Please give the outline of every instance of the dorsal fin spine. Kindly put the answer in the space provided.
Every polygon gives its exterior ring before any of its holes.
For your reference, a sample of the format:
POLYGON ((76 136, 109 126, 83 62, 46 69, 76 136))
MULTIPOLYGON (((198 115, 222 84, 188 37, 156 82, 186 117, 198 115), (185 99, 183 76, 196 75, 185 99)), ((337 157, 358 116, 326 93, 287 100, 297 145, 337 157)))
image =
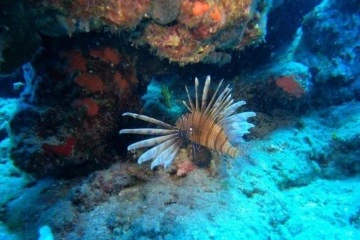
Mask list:
POLYGON ((196 103, 195 108, 197 110, 199 110, 199 106, 198 93, 198 88, 199 82, 197 77, 195 77, 195 99, 196 103))
POLYGON ((205 111, 206 105, 207 96, 209 88, 209 87, 211 80, 210 76, 207 76, 206 79, 203 91, 202 98, 201 112, 205 111))

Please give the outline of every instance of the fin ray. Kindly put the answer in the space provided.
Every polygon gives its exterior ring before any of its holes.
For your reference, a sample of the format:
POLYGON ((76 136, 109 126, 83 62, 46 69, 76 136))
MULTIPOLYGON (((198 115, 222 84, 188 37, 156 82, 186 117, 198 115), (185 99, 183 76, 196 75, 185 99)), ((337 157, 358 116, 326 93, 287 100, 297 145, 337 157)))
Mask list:
POLYGON ((154 118, 149 117, 145 115, 144 115, 128 112, 124 113, 123 112, 122 116, 130 116, 137 119, 141 119, 141 120, 145 121, 161 126, 165 128, 173 129, 174 127, 166 123, 161 121, 154 118))
POLYGON ((199 106, 198 95, 198 84, 199 86, 198 78, 195 77, 195 98, 196 104, 195 109, 198 110, 199 110, 199 106))
POLYGON ((178 130, 176 129, 166 129, 148 128, 138 128, 134 129, 124 129, 120 130, 119 134, 134 134, 151 135, 166 135, 178 132, 178 130))
POLYGON ((129 151, 141 148, 150 147, 157 145, 165 141, 175 137, 178 135, 176 134, 171 134, 169 135, 168 135, 152 138, 140 141, 132 144, 127 147, 128 151, 129 151))
POLYGON ((189 93, 187 86, 185 86, 185 88, 186 90, 189 103, 190 104, 191 112, 194 110, 194 106, 189 93))
POLYGON ((221 86, 223 82, 223 78, 218 85, 216 90, 207 107, 205 111, 206 114, 212 107, 213 102, 215 99, 219 89, 220 89, 221 86))
POLYGON ((204 111, 206 107, 206 103, 209 87, 211 80, 210 76, 207 76, 206 79, 205 84, 203 89, 202 100, 201 109, 202 113, 204 111))
POLYGON ((148 150, 142 154, 138 160, 139 165, 141 163, 155 158, 175 142, 177 141, 177 138, 173 138, 171 139, 166 141, 148 150))
POLYGON ((181 145, 179 140, 177 141, 171 145, 165 150, 158 155, 151 164, 151 169, 159 165, 164 165, 164 167, 166 167, 171 163, 177 152, 180 146, 181 145), (167 163, 166 165, 164 164, 167 163))

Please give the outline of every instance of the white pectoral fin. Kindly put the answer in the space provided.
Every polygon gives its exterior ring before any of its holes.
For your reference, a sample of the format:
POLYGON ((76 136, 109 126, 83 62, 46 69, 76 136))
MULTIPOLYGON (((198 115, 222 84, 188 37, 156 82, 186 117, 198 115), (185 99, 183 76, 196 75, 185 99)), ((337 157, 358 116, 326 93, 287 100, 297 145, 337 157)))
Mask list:
POLYGON ((156 137, 144 140, 134 143, 128 146, 128 151, 129 151, 141 148, 150 147, 160 144, 163 142, 173 138, 177 136, 177 134, 171 134, 163 136, 157 137, 156 137))
POLYGON ((169 140, 168 140, 148 150, 142 154, 138 160, 138 162, 139 164, 149 160, 154 159, 157 157, 164 151, 178 140, 179 139, 174 138, 169 140))
POLYGON ((155 158, 151 165, 151 169, 159 165, 164 165, 165 168, 169 166, 173 160, 180 146, 181 145, 179 140, 178 140, 170 146, 159 155, 155 158))

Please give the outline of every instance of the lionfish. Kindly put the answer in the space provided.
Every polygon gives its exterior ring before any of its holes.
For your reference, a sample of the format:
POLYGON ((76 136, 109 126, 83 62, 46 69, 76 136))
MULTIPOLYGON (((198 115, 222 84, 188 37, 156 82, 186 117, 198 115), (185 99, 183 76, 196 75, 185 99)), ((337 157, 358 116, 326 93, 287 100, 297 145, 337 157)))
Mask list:
POLYGON ((143 115, 127 112, 122 116, 128 116, 154 124, 161 128, 147 128, 125 129, 120 130, 119 134, 130 134, 159 135, 155 137, 134 143, 128 146, 128 151, 134 150, 142 148, 153 147, 143 153, 138 160, 139 164, 152 159, 151 169, 159 165, 164 165, 165 168, 169 167, 180 147, 185 143, 198 144, 224 155, 234 158, 238 157, 240 153, 239 145, 243 140, 243 135, 249 133, 249 129, 255 126, 246 120, 257 115, 253 112, 247 112, 235 113, 238 108, 247 103, 243 101, 234 102, 231 93, 232 89, 228 86, 218 95, 219 90, 224 80, 219 83, 214 94, 209 102, 207 100, 211 77, 207 76, 204 86, 200 105, 198 94, 199 81, 195 77, 195 103, 191 98, 187 87, 185 86, 188 99, 188 103, 183 101, 184 105, 190 112, 182 115, 176 122, 174 127, 162 121, 143 115))

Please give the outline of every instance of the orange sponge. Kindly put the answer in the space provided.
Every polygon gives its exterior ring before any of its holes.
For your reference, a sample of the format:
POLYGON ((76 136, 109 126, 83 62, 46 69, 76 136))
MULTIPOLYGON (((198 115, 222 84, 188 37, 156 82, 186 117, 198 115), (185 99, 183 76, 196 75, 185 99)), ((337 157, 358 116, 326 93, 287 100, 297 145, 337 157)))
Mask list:
POLYGON ((193 5, 192 12, 193 15, 196 16, 200 16, 204 14, 209 11, 210 7, 208 3, 200 1, 195 1, 193 5))
POLYGON ((218 7, 215 6, 211 12, 210 15, 211 19, 216 22, 220 22, 221 20, 221 13, 218 7))

